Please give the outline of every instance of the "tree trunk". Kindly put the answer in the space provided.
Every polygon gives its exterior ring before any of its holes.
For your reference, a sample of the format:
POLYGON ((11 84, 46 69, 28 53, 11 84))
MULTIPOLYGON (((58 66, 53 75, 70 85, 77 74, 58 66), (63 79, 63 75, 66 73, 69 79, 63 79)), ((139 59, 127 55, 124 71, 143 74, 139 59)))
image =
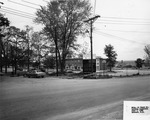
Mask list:
POLYGON ((112 69, 110 66, 110 71, 111 73, 112 69))
MULTIPOLYGON (((66 55, 64 55, 66 54, 62 55, 62 60, 59 53, 59 61, 60 65, 61 73, 64 74, 65 66, 66 59, 66 55)), ((63 54, 63 53, 62 52, 62 54, 63 54)))
POLYGON ((15 55, 15 70, 14 72, 16 75, 17 71, 17 60, 15 55))
POLYGON ((2 72, 2 57, 0 52, 0 72, 2 72))
POLYGON ((1 35, 0 38, 0 72, 2 72, 2 60, 3 62, 2 57, 2 50, 1 39, 1 35))
POLYGON ((2 64, 0 67, 0 72, 2 72, 2 64))
POLYGON ((64 74, 65 64, 66 55, 65 55, 63 51, 62 53, 62 57, 58 48, 58 52, 59 62, 61 73, 64 74))
POLYGON ((7 58, 5 58, 5 73, 7 73, 7 69, 8 63, 7 62, 7 58))

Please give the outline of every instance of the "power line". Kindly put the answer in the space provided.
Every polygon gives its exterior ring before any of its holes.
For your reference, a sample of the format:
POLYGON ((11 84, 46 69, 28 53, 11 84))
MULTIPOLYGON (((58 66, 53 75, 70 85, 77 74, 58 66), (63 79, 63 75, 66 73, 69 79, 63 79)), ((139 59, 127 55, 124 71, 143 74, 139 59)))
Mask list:
POLYGON ((34 7, 33 7, 23 4, 9 0, 8 1, 13 3, 16 4, 27 7, 34 9, 39 9, 34 7))
POLYGON ((31 17, 23 15, 13 12, 9 11, 5 11, 1 9, 2 12, 14 15, 26 18, 30 19, 34 19, 35 18, 31 17))
POLYGON ((112 37, 117 39, 124 40, 129 42, 141 44, 146 45, 148 43, 139 42, 132 40, 131 40, 117 36, 110 34, 102 32, 99 32, 95 34, 106 36, 109 37, 113 38, 112 37))
POLYGON ((41 5, 37 4, 24 0, 22 0, 23 2, 31 4, 39 7, 41 5))
POLYGON ((96 28, 96 30, 100 31, 104 30, 107 31, 111 31, 124 32, 129 32, 142 33, 150 33, 150 31, 130 31, 126 30, 128 31, 122 30, 118 30, 106 29, 100 29, 96 28))
POLYGON ((7 7, 4 7, 3 5, 2 9, 5 8, 7 8, 5 10, 9 9, 7 10, 18 12, 22 14, 22 13, 28 15, 28 16, 32 16, 33 18, 34 14, 30 14, 30 13, 18 10, 7 7))
POLYGON ((140 18, 130 18, 118 17, 108 17, 102 16, 101 18, 111 19, 115 19, 128 20, 150 20, 150 19, 140 18))
POLYGON ((17 12, 10 10, 4 9, 4 8, 1 10, 8 12, 14 13, 19 15, 31 18, 35 18, 33 16, 29 16, 29 15, 17 12))
POLYGON ((141 23, 127 23, 123 22, 121 23, 117 22, 119 23, 115 22, 110 22, 100 21, 95 23, 100 24, 116 24, 120 25, 118 24, 123 25, 150 25, 150 22, 149 24, 147 23, 144 24, 144 23, 139 24, 141 23))
POLYGON ((128 21, 126 21, 122 20, 124 21, 120 20, 122 21, 118 20, 109 20, 105 19, 101 19, 97 22, 107 22, 105 21, 109 22, 113 22, 126 23, 137 23, 142 24, 140 23, 150 24, 150 21, 130 21, 132 20, 128 21))

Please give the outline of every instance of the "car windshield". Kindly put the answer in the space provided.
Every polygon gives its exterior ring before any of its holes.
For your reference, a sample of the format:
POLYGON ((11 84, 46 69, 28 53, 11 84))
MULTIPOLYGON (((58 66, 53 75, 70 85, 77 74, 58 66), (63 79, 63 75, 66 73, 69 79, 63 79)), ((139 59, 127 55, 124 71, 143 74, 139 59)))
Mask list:
POLYGON ((35 72, 42 72, 39 70, 35 70, 35 72))

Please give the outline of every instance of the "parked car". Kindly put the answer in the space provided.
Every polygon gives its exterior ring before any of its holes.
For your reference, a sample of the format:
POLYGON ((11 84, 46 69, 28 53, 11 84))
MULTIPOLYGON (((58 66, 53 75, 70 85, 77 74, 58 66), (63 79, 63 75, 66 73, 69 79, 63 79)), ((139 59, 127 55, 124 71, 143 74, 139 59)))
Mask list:
POLYGON ((4 76, 4 73, 0 72, 0 76, 4 76))
POLYGON ((41 78, 39 77, 44 78, 46 75, 46 73, 39 70, 32 70, 26 73, 26 76, 30 78, 31 77, 35 77, 38 78, 36 77, 41 78))
POLYGON ((68 69, 64 71, 67 73, 73 73, 73 70, 72 69, 68 69))
POLYGON ((27 72, 27 70, 25 69, 18 69, 16 72, 17 76, 25 76, 27 72))

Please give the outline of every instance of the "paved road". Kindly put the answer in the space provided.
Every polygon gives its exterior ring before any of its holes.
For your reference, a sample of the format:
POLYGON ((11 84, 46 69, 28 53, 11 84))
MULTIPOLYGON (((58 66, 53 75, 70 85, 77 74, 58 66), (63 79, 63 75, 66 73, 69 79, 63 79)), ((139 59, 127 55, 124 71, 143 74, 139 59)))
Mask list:
POLYGON ((150 81, 149 76, 145 77, 123 78, 121 79, 119 78, 95 80, 76 79, 64 79, 48 78, 40 79, 16 77, 1 77, 0 88, 0 119, 5 120, 53 120, 57 119, 64 120, 70 120, 74 118, 74 120, 80 119, 84 118, 87 114, 91 114, 98 109, 108 105, 112 105, 116 103, 124 100, 142 96, 150 93, 150 81))

